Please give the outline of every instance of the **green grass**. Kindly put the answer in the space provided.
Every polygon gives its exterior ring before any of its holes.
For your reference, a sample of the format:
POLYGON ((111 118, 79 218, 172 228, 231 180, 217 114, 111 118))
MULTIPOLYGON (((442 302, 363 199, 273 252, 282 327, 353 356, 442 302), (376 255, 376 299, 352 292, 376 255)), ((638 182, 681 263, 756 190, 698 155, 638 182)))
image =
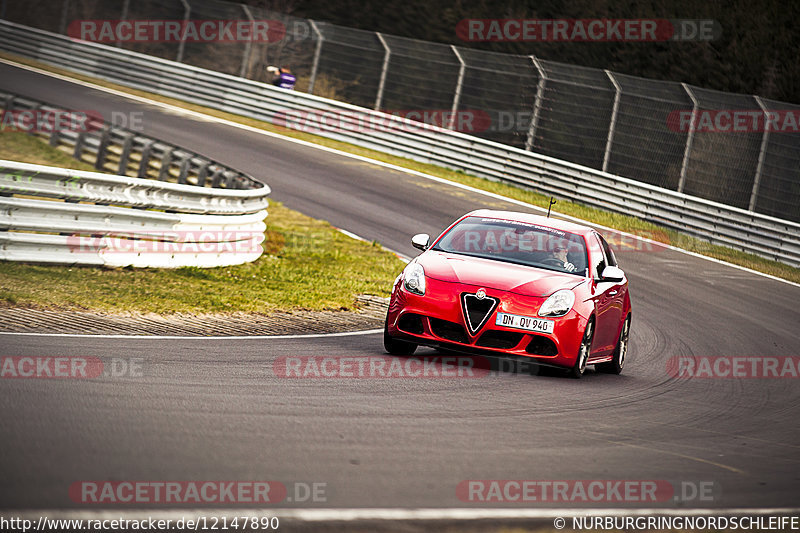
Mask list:
MULTIPOLYGON (((489 180, 436 166, 386 154, 372 150, 244 117, 157 95, 107 82, 1 52, 0 57, 6 57, 13 60, 125 92, 251 126, 257 128, 295 138, 414 170, 546 208, 550 198, 531 190, 489 180)), ((731 248, 717 245, 671 230, 663 228, 634 217, 612 213, 573 202, 559 201, 553 209, 557 212, 631 233, 644 235, 673 246, 796 282, 800 283, 800 269, 731 248)))
POLYGON ((65 152, 55 149, 36 136, 21 132, 7 131, 0 130, 0 159, 68 168, 89 171, 95 171, 94 166, 75 159, 65 152))
MULTIPOLYGON (((316 220, 289 209, 276 202, 270 202, 264 254, 255 262, 239 266, 205 269, 196 268, 166 269, 112 269, 74 266, 70 267, 0 262, 0 306, 10 306, 73 310, 88 310, 118 313, 207 313, 248 312, 267 313, 275 311, 352 309, 357 294, 388 295, 392 282, 403 266, 403 262, 377 244, 358 241, 346 236, 325 222, 316 220)), ((0 158, 47 165, 79 167, 91 170, 90 166, 76 161, 34 137, 21 133, 0 132, 0 158)))

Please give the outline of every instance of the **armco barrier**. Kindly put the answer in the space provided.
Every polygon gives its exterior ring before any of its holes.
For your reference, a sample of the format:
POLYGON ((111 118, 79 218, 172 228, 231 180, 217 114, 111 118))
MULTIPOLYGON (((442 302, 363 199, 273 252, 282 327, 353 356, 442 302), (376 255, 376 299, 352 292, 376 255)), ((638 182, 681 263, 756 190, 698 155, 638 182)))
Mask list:
POLYGON ((161 181, 215 188, 238 189, 259 188, 263 185, 251 177, 187 150, 104 121, 100 116, 91 116, 86 113, 58 108, 36 100, 0 91, 3 112, 12 114, 9 121, 4 118, 3 124, 22 128, 28 125, 30 134, 46 138, 51 146, 56 147, 93 166, 99 171, 105 171, 124 176, 157 179, 161 181), (79 127, 58 127, 55 116, 63 116, 83 125, 79 127))
POLYGON ((45 263, 174 268, 185 266, 209 267, 233 265, 255 260, 261 255, 269 188, 251 177, 189 151, 104 122, 100 117, 88 117, 80 131, 54 128, 55 121, 42 120, 37 123, 35 118, 71 112, 12 94, 0 93, 4 112, 13 113, 15 126, 37 124, 28 133, 48 138, 50 144, 99 169, 114 172, 118 175, 62 169, 0 160, 0 259, 45 263))
POLYGON ((211 267, 239 264, 255 260, 261 255, 269 188, 234 190, 201 187, 0 160, 0 260, 36 262, 42 263, 175 268, 185 266, 211 267), (167 208, 169 212, 153 210, 167 208))
POLYGON ((634 215, 668 228, 675 229, 711 242, 736 248, 795 266, 800 266, 800 224, 754 213, 645 184, 589 168, 500 144, 339 102, 297 92, 281 90, 261 83, 99 44, 75 41, 63 36, 0 20, 0 50, 134 88, 293 128, 308 129, 322 136, 396 155, 530 188, 542 193, 619 213, 634 215))

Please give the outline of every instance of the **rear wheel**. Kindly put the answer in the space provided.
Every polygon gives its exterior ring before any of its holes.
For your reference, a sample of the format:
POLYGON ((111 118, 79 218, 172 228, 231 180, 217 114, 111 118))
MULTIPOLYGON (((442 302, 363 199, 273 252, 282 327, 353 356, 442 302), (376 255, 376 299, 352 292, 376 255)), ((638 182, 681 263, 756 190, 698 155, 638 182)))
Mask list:
POLYGON ((606 373, 617 374, 617 375, 621 373, 624 366, 629 342, 628 343, 629 337, 631 316, 628 315, 622 327, 617 345, 616 345, 612 361, 597 365, 598 371, 606 373))
POLYGON ((594 332, 594 323, 591 319, 587 324, 575 364, 570 371, 570 376, 579 380, 584 374, 589 356, 594 332))
POLYGON ((389 354, 396 355, 411 355, 417 350, 417 344, 390 336, 388 332, 388 318, 384 330, 384 345, 385 349, 389 354))

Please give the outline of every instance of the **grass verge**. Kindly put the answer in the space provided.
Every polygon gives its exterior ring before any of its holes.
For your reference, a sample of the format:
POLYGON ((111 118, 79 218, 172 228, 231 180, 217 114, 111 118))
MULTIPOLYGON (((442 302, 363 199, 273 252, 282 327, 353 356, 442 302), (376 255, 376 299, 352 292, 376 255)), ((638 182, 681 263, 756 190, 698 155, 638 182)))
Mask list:
MULTIPOLYGON (((25 64, 106 87, 258 128, 283 135, 414 170, 546 208, 550 198, 531 190, 493 181, 387 154, 307 133, 289 129, 253 119, 126 87, 9 54, 0 52, 0 56, 25 64)), ((559 201, 554 211, 627 232, 647 236, 670 245, 795 282, 800 283, 800 269, 732 248, 712 244, 676 231, 667 229, 631 216, 612 213, 573 202, 559 201)))
MULTIPOLYGON (((0 262, 0 306, 30 307, 71 310, 88 310, 118 313, 201 313, 250 312, 267 313, 272 311, 352 309, 357 294, 388 295, 393 279, 405 264, 376 243, 365 243, 346 236, 325 222, 316 220, 289 209, 276 202, 270 202, 264 255, 252 263, 237 266, 206 269, 195 268, 167 269, 113 269, 22 264, 11 262, 0 262)), ((36 138, 23 133, 0 132, 0 158, 31 163, 93 170, 91 166, 77 161, 36 138)))

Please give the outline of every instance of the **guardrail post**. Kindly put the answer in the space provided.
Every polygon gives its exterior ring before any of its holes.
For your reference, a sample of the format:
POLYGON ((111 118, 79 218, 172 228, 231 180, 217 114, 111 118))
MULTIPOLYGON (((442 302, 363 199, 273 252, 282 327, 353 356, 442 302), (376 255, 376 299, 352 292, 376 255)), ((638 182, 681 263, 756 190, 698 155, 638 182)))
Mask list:
POLYGON ((615 96, 609 128, 603 162, 602 169, 605 173, 608 167, 616 124, 621 94, 621 88, 618 83, 609 70, 605 70, 605 72, 614 86, 615 88, 615 96))
POLYGON ((164 153, 162 157, 158 177, 158 181, 168 181, 168 172, 171 165, 173 152, 176 150, 173 146, 169 148, 165 149, 164 153))
POLYGON ((149 161, 155 142, 156 141, 150 141, 142 149, 140 162, 137 174, 137 178, 147 178, 148 174, 149 166, 149 161))
POLYGON ((459 106, 466 66, 465 62, 455 46, 451 44, 451 47, 460 64, 460 68, 452 106, 450 119, 447 128, 453 131, 455 124, 457 111, 459 106))
POLYGON ((391 52, 389 47, 384 38, 380 32, 376 32, 377 37, 385 49, 385 53, 382 68, 378 89, 374 106, 374 110, 380 110, 382 103, 385 84, 391 52))
POLYGON ((313 90, 318 72, 318 69, 321 53, 324 37, 313 20, 308 19, 309 23, 317 38, 317 45, 315 51, 309 82, 308 94, 313 94, 313 90))
POLYGON ((15 97, 13 94, 9 94, 5 99, 3 105, 3 109, 7 112, 12 111, 13 107, 13 103, 15 99, 15 97))
POLYGON ((683 192, 685 185, 686 177, 695 131, 696 129, 695 124, 699 107, 698 108, 698 103, 689 86, 685 83, 681 83, 682 86, 687 93, 692 102, 693 107, 691 120, 684 153, 679 181, 677 188, 677 192, 683 192))
POLYGON ((235 188, 235 182, 236 174, 232 172, 225 172, 224 174, 226 178, 225 181, 225 188, 228 189, 235 188))
POLYGON ((134 136, 133 134, 127 134, 123 143, 121 151, 118 169, 118 175, 127 175, 127 169, 132 148, 133 144, 134 136))
POLYGON ((86 131, 82 131, 78 133, 73 151, 73 158, 75 159, 82 160, 83 148, 85 141, 86 131))
POLYGON ((187 156, 181 163, 178 181, 179 184, 186 184, 187 180, 188 172, 190 164, 191 156, 187 156))
POLYGON ((49 141, 49 145, 52 147, 57 147, 59 143, 60 137, 58 128, 54 126, 50 133, 49 141))
POLYGON ((101 134, 98 145, 97 154, 95 164, 95 168, 98 170, 103 170, 105 163, 108 144, 109 144, 110 136, 109 127, 104 127, 101 134))
MULTIPOLYGON (((42 104, 41 103, 37 103, 31 108, 31 112, 32 110, 34 116, 37 116, 39 111, 42 106, 42 104)), ((29 134, 27 135, 35 135, 36 131, 36 124, 34 123, 33 125, 27 133, 29 134)))
POLYGON ((204 163, 200 168, 198 172, 197 181, 197 186, 204 187, 208 175, 208 171, 211 163, 204 163))
POLYGON ((220 186, 223 175, 222 176, 223 170, 218 168, 214 170, 212 177, 212 182, 211 187, 214 188, 219 188, 220 186))
POLYGON ((756 172, 755 173, 753 186, 749 203, 749 210, 754 212, 756 207, 764 161, 766 156, 766 149, 768 144, 770 131, 770 124, 768 111, 760 97, 754 95, 754 98, 761 109, 765 116, 765 122, 764 133, 762 137, 756 172))
POLYGON ((546 80, 546 73, 535 56, 531 55, 530 58, 534 66, 538 70, 539 79, 537 85, 537 90, 534 104, 532 120, 527 133, 527 137, 524 150, 531 151, 534 144, 535 133, 537 128, 544 95, 546 80))
POLYGON ((187 0, 180 0, 184 7, 184 23, 182 27, 181 35, 181 39, 179 45, 178 53, 176 58, 176 62, 182 62, 185 48, 186 37, 186 33, 185 28, 190 18, 191 8, 187 0))
MULTIPOLYGON (((130 0, 124 0, 120 20, 124 21, 127 20, 128 14, 129 14, 129 10, 130 0)), ((115 43, 117 48, 121 48, 122 46, 122 42, 123 41, 119 40, 115 43)))
MULTIPOLYGON (((247 40, 246 39, 245 49, 243 53, 242 61, 239 74, 239 77, 245 78, 246 74, 247 67, 249 63, 252 46, 252 38, 247 40)), ((244 4, 240 4, 246 16, 250 22, 251 26, 251 31, 250 33, 252 37, 254 26, 254 19, 248 7, 244 4)))

